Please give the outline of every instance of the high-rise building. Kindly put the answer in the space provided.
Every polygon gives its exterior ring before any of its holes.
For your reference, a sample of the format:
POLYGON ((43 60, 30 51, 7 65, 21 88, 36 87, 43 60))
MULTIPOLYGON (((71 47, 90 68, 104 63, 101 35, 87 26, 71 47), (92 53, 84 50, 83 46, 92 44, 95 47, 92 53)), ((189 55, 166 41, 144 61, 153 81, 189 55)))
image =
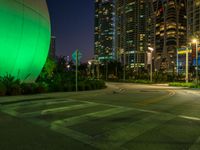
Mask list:
POLYGON ((192 54, 193 61, 192 65, 194 66, 198 65, 196 63, 196 58, 198 58, 198 64, 200 64, 200 46, 199 48, 200 40, 200 0, 188 0, 187 3, 187 10, 188 22, 187 20, 188 26, 187 30, 188 32, 188 42, 189 44, 192 40, 192 39, 196 38, 198 42, 196 44, 198 44, 198 52, 197 52, 196 51, 196 47, 195 43, 192 44, 192 46, 193 52, 192 50, 193 56, 192 54), (197 57, 196 55, 198 53, 197 57))
POLYGON ((116 0, 116 44, 117 58, 123 62, 127 63, 126 64, 129 68, 133 68, 137 70, 139 70, 139 68, 144 68, 145 63, 146 51, 148 47, 150 36, 150 9, 149 4, 150 4, 148 0, 116 0))
POLYGON ((179 48, 183 46, 186 46, 187 40, 187 26, 186 5, 186 1, 184 0, 152 0, 154 11, 153 13, 155 18, 155 29, 154 27, 155 34, 153 44, 155 51, 155 57, 154 61, 155 63, 156 69, 160 69, 163 71, 175 71, 176 63, 177 52, 177 48, 179 48))
POLYGON ((188 22, 187 20, 188 30, 188 40, 192 40, 190 39, 194 36, 200 36, 200 0, 187 0, 187 16, 188 22))
POLYGON ((111 60, 115 59, 114 42, 114 21, 115 23, 114 14, 114 0, 95 0, 95 54, 100 61, 111 60))

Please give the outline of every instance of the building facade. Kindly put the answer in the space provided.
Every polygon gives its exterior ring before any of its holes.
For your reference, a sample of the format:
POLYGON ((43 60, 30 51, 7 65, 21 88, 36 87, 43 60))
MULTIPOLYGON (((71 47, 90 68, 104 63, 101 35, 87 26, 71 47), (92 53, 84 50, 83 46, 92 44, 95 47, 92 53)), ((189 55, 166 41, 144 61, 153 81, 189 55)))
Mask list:
POLYGON ((146 52, 147 51, 150 40, 150 16, 151 12, 149 6, 150 4, 148 0, 116 0, 116 47, 117 57, 119 61, 125 62, 128 67, 131 68, 134 68, 135 71, 141 70, 138 68, 144 68, 145 64, 146 52))
MULTIPOLYGON (((195 66, 200 64, 200 51, 199 47, 200 39, 200 0, 188 0, 187 3, 187 14, 188 18, 187 23, 188 38, 187 42, 190 43, 191 43, 192 39, 196 38, 197 39, 197 43, 192 43, 192 57, 193 61, 192 66, 195 66), (198 44, 198 52, 196 52, 196 44, 198 44), (196 65, 196 60, 198 58, 198 62, 196 65), (198 54, 198 57, 196 57, 196 54, 198 54)), ((200 67, 199 66, 198 68, 199 72, 200 71, 200 67)))
POLYGON ((155 19, 154 24, 155 22, 155 30, 154 41, 152 41, 152 45, 154 46, 155 52, 155 57, 154 61, 155 65, 155 68, 164 72, 175 72, 176 66, 177 48, 181 47, 186 46, 187 42, 187 20, 186 9, 187 5, 186 4, 186 0, 154 0, 152 1, 153 7, 153 14, 155 19))
POLYGON ((115 26, 114 28, 115 23, 114 10, 115 5, 114 4, 114 0, 95 0, 95 42, 94 48, 95 50, 95 54, 100 61, 102 62, 115 59, 114 37, 115 31, 114 33, 115 26))
POLYGON ((187 46, 189 36, 195 34, 200 36, 199 32, 200 24, 200 13, 199 0, 125 0, 95 0, 95 55, 97 55, 100 60, 111 59, 117 58, 116 59, 126 65, 127 68, 131 68, 135 71, 146 69, 147 64, 146 60, 148 48, 149 47, 153 48, 153 57, 152 57, 155 71, 170 72, 176 72, 177 50, 179 48, 187 46))
POLYGON ((188 29, 187 27, 188 31, 188 41, 192 38, 194 37, 192 36, 199 36, 200 34, 200 0, 187 0, 187 17, 188 15, 187 19, 188 18, 187 23, 188 29))

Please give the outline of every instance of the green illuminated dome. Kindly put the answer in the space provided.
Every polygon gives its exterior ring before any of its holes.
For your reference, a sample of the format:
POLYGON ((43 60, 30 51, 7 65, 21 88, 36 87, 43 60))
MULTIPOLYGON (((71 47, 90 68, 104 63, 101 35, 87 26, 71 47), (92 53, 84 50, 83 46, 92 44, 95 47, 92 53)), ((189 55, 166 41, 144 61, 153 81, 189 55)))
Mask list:
POLYGON ((5 76, 6 74, 10 74, 14 76, 22 81, 29 82, 33 82, 37 78, 41 71, 43 67, 47 57, 49 48, 50 38, 50 22, 47 5, 45 0, 0 0, 0 76, 5 76))

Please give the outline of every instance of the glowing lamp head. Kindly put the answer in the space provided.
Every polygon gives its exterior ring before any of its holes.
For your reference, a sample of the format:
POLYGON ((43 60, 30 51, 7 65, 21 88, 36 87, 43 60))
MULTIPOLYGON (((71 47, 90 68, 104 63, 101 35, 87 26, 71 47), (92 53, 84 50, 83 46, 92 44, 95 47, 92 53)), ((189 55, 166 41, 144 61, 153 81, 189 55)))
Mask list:
POLYGON ((192 43, 197 43, 197 39, 192 39, 192 43))
POLYGON ((155 50, 151 47, 148 47, 148 50, 152 52, 155 50))

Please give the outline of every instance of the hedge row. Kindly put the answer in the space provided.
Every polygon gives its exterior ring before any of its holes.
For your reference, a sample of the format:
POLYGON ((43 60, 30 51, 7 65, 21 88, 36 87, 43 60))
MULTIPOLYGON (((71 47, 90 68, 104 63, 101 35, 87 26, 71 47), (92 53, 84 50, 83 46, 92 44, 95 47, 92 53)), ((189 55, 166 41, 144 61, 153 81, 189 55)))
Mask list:
MULTIPOLYGON (((85 80, 81 81, 78 81, 78 90, 81 91, 94 90, 98 89, 102 89, 106 87, 105 82, 102 80, 85 80)), ((50 83, 49 86, 49 91, 54 92, 59 91, 63 91, 67 92, 74 91, 76 90, 76 86, 75 83, 70 82, 66 83, 63 84, 59 82, 60 83, 50 83)))
MULTIPOLYGON (((67 83, 56 82, 52 82, 48 84, 44 83, 20 83, 20 81, 19 80, 15 80, 14 78, 10 76, 7 76, 3 78, 0 78, 0 96, 11 95, 19 95, 24 94, 22 95, 31 94, 41 93, 52 92, 60 92, 75 91, 76 87, 75 88, 75 83, 71 82, 67 83)), ((106 87, 105 82, 101 80, 84 80, 78 82, 78 89, 79 91, 92 90, 101 89, 106 87)))

